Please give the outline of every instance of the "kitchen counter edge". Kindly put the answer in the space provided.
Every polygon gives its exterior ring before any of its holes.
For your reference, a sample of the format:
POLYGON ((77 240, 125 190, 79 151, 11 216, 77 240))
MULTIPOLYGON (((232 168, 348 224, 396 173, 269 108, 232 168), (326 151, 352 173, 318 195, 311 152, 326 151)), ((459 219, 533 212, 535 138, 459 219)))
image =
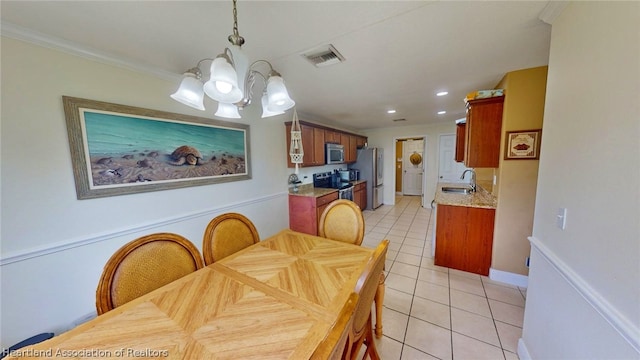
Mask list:
POLYGON ((457 187, 468 186, 468 184, 452 183, 438 183, 434 201, 435 203, 443 205, 460 206, 493 209, 497 209, 497 197, 487 191, 482 186, 477 186, 477 192, 469 194, 453 193, 446 193, 442 191, 442 186, 448 186, 457 187))
MULTIPOLYGON (((299 186, 297 192, 294 192, 292 187, 289 188, 289 195, 301 196, 314 197, 320 197, 338 191, 338 189, 330 188, 317 188, 312 185, 314 184, 304 184, 299 186)), ((358 180, 356 181, 352 181, 350 182, 353 186, 366 182, 366 180, 358 180)))

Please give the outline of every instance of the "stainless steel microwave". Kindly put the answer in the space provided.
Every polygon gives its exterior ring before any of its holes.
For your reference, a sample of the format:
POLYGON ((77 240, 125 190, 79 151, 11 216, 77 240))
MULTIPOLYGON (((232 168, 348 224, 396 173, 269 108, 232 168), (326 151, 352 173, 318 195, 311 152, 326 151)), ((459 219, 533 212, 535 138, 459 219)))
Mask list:
POLYGON ((328 143, 326 145, 325 157, 326 155, 326 164, 340 164, 344 163, 344 145, 328 143))

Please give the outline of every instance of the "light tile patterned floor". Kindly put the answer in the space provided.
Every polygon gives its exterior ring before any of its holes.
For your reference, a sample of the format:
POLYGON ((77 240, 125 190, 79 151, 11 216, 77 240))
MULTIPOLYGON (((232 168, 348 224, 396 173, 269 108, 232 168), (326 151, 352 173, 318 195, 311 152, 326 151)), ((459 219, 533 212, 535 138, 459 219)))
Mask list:
POLYGON ((374 211, 364 211, 366 227, 363 246, 374 247, 383 239, 389 239, 390 243, 386 263, 386 290, 383 314, 384 335, 377 343, 379 354, 385 360, 434 359, 459 360, 499 359, 508 360, 517 359, 517 340, 521 338, 526 289, 493 281, 487 277, 434 265, 431 246, 433 221, 431 208, 421 208, 420 197, 396 196, 396 206, 384 205, 374 211))

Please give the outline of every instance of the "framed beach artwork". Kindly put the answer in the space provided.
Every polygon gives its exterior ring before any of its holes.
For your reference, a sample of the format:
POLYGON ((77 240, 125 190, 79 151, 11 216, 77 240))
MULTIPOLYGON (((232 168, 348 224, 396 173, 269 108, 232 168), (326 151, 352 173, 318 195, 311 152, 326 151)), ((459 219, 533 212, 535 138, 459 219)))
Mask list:
POLYGON ((504 159, 507 160, 539 159, 540 153, 541 133, 541 129, 535 129, 537 130, 532 130, 510 131, 506 132, 505 154, 504 159))
POLYGON ((85 199, 187 187, 251 179, 248 125, 85 99, 63 96, 63 101, 77 195, 77 199, 85 199))

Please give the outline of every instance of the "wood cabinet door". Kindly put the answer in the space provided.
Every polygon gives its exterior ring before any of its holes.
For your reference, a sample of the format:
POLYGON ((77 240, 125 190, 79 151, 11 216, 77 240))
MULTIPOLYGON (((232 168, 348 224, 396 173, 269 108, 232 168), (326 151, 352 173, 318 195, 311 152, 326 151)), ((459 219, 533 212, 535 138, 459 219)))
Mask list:
POLYGON ((362 210, 366 209, 367 204, 366 187, 366 182, 363 182, 358 184, 354 186, 354 201, 360 208, 362 210))
POLYGON ((317 128, 313 128, 313 165, 324 165, 326 160, 325 159, 325 130, 317 128))
POLYGON ((464 162, 465 148, 466 127, 466 123, 461 123, 456 125, 456 137, 455 160, 457 162, 464 162))
POLYGON ((495 210, 491 209, 443 205, 437 204, 436 233, 435 265, 447 267, 488 276, 491 263, 494 228, 495 210))
MULTIPOLYGON (((306 125, 301 125, 301 131, 303 151, 304 151, 303 162, 300 167, 324 165, 325 160, 324 157, 324 132, 323 130, 306 125)), ((287 163, 289 168, 296 167, 291 161, 289 154, 289 149, 291 142, 291 124, 285 124, 286 138, 286 149, 287 163)))
POLYGON ((352 135, 349 135, 349 147, 344 149, 346 150, 345 151, 346 155, 345 154, 346 160, 344 160, 348 163, 352 163, 356 162, 357 158, 357 137, 352 135))
POLYGON ((325 142, 332 143, 340 143, 340 138, 338 133, 334 131, 330 130, 324 130, 325 136, 325 142))
POLYGON ((356 136, 356 147, 357 149, 362 148, 364 147, 367 141, 367 139, 366 137, 362 137, 358 136, 357 138, 356 136))
POLYGON ((463 260, 464 258, 464 246, 467 233, 467 224, 466 207, 441 205, 437 204, 436 229, 436 245, 434 263, 435 265, 448 267, 456 269, 460 269, 464 268, 463 260))
POLYGON ((293 195, 289 195, 289 225, 290 229, 296 231, 314 235, 317 235, 317 225, 309 219, 315 219, 316 211, 316 200, 314 197, 310 197, 293 195))
POLYGON ((468 101, 467 106, 467 114, 464 163, 467 167, 474 168, 495 168, 499 167, 502 118, 504 96, 500 97, 472 100, 468 101))

